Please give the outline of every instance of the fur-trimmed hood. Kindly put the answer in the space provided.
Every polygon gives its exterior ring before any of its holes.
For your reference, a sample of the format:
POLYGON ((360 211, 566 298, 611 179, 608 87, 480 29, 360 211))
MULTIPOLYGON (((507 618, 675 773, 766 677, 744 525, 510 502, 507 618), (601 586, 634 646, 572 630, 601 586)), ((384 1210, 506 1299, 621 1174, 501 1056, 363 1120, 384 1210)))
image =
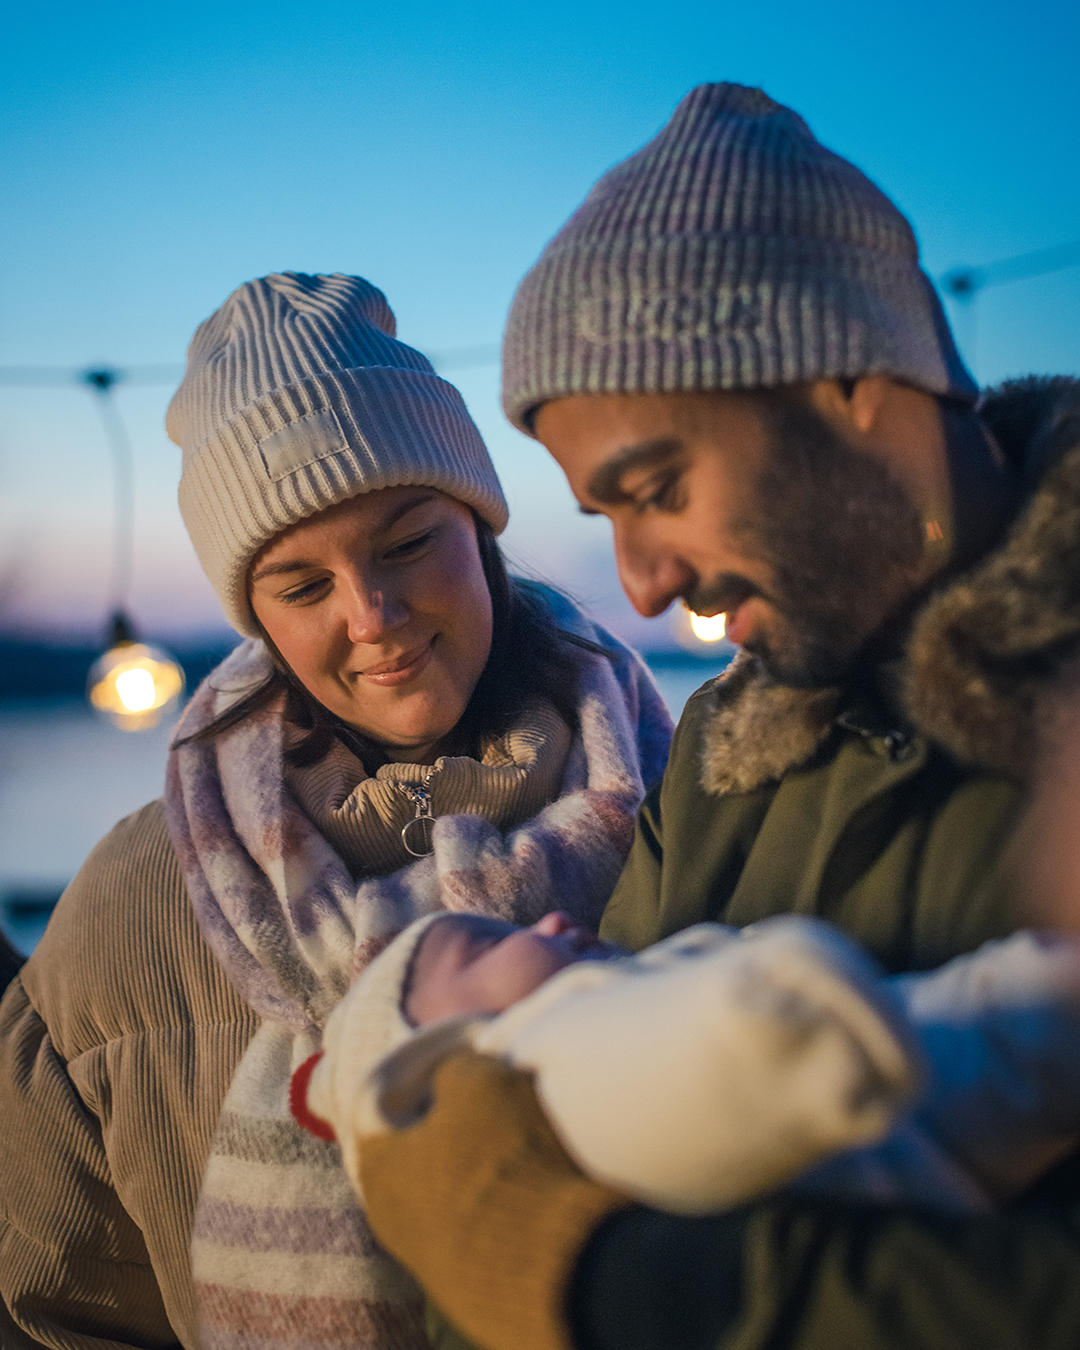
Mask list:
MULTIPOLYGON (((1080 379, 1034 377, 1004 384, 984 396, 978 411, 1020 476, 1018 513, 1002 544, 972 568, 933 593, 916 617, 898 680, 895 723, 921 733, 966 765, 990 769, 1023 780, 1038 741, 1039 709, 1066 663, 1080 651, 1080 379)), ((709 792, 745 792, 778 778, 816 752, 844 713, 842 689, 802 690, 769 683, 754 659, 741 656, 704 696, 716 701, 704 729, 702 784, 709 792)), ((881 727, 884 737, 904 734, 881 727)))

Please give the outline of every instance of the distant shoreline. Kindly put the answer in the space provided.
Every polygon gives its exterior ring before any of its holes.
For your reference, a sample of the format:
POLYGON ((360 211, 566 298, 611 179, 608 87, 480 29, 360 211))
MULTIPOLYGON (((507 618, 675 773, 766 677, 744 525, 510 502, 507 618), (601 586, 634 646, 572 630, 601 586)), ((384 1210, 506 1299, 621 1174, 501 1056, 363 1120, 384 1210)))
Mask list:
MULTIPOLYGON (((71 641, 0 635, 0 704, 84 698, 88 671, 103 651, 100 644, 92 645, 84 639, 71 641)), ((226 635, 222 638, 165 644, 184 669, 187 688, 190 692, 233 648, 240 639, 226 635)), ((702 681, 726 667, 731 655, 719 651, 700 655, 677 649, 641 652, 647 664, 654 670, 700 671, 702 681)), ((149 636, 150 641, 157 642, 156 636, 149 636)))

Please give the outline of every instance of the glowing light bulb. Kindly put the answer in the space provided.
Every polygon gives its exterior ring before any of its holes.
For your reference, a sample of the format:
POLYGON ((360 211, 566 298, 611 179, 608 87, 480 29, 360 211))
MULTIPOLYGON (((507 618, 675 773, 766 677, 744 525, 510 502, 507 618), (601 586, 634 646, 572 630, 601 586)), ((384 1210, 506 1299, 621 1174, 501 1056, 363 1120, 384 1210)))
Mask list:
POLYGON ((720 641, 725 637, 726 629, 726 615, 722 613, 715 616, 702 616, 690 611, 690 625, 695 638, 704 643, 712 643, 720 641))
POLYGON ((125 709, 130 712, 145 712, 154 706, 156 695, 153 675, 147 669, 141 667, 125 670, 116 676, 116 692, 125 709))
POLYGON ((673 634, 683 648, 698 656, 728 660, 735 649, 727 638, 725 617, 723 613, 713 616, 705 616, 694 613, 683 604, 675 608, 673 616, 673 634))
POLYGON ((107 716, 121 729, 136 731, 152 728, 177 700, 184 687, 183 671, 165 652, 145 644, 123 640, 115 643, 92 667, 88 677, 88 696, 93 707, 107 716))

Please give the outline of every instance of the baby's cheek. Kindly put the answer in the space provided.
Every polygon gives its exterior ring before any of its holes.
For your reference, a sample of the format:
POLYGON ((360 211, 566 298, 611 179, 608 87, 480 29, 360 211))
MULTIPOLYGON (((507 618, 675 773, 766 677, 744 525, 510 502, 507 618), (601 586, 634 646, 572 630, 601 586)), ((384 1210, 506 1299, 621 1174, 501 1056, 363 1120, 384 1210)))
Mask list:
POLYGON ((548 947, 534 960, 521 970, 519 982, 515 997, 510 1002, 516 1002, 532 993, 557 973, 582 959, 580 955, 575 953, 554 951, 548 947))

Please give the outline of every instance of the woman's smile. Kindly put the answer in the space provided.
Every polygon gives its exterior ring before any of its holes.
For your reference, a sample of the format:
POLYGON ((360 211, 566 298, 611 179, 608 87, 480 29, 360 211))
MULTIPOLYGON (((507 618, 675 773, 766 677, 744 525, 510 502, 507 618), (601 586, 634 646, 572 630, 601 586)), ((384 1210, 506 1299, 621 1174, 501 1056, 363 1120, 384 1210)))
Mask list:
POLYGON ((438 635, 400 655, 355 672, 357 676, 383 687, 395 687, 409 683, 419 675, 429 664, 438 635))

